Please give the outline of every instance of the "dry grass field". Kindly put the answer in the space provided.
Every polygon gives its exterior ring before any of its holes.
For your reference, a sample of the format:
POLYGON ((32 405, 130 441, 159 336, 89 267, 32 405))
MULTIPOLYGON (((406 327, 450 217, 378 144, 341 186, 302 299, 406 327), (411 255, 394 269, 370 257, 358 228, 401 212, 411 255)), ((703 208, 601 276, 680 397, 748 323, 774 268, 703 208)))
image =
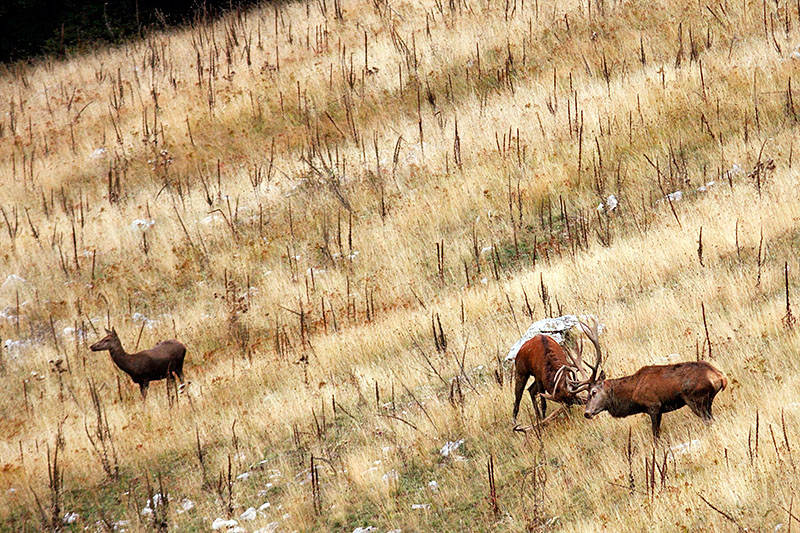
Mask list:
MULTIPOLYGON (((631 0, 321 0, 265 6, 65 61, 4 68, 0 82, 0 530, 180 530, 240 531, 447 531, 787 531, 800 528, 796 464, 800 463, 800 325, 793 320, 800 311, 800 156, 793 151, 800 110, 800 4, 786 0, 651 1, 631 0), (716 423, 707 427, 686 408, 664 416, 661 441, 654 446, 647 416, 585 420, 577 407, 539 432, 512 432, 513 382, 503 358, 531 321, 565 313, 595 313, 604 324, 605 371, 613 378, 660 361, 706 359, 726 373, 730 384, 715 401, 716 423), (186 390, 170 395, 163 381, 152 383, 147 401, 105 353, 87 349, 113 325, 129 352, 175 337, 187 345, 186 390), (464 440, 448 455, 442 447, 464 440)), ((535 416, 526 396, 522 419, 535 416)))

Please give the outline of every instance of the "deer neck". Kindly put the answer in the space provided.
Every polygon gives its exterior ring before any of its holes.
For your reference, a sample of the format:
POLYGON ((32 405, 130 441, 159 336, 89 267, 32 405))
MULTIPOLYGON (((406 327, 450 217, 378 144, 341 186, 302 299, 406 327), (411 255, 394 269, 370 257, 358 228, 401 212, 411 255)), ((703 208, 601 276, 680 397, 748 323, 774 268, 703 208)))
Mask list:
POLYGON ((643 408, 631 398, 630 394, 626 394, 624 377, 620 379, 612 379, 606 380, 607 402, 607 411, 614 417, 623 417, 642 412, 643 408))
POLYGON ((109 349, 109 352, 113 361, 119 368, 129 374, 130 364, 130 358, 129 354, 127 354, 122 346, 121 342, 117 342, 114 346, 109 349))

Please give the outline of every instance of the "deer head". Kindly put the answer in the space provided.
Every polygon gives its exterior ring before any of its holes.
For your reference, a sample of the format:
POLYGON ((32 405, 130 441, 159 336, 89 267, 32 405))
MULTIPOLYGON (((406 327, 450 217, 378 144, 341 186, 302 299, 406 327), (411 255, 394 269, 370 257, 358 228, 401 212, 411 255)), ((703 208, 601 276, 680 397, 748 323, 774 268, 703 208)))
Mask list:
POLYGON ((110 330, 106 329, 105 328, 106 336, 89 347, 93 351, 104 351, 109 350, 116 346, 120 344, 118 336, 114 327, 110 330))
POLYGON ((602 371, 598 380, 592 384, 589 390, 589 394, 584 413, 584 416, 589 419, 607 409, 607 404, 609 400, 609 396, 605 386, 605 375, 602 371))

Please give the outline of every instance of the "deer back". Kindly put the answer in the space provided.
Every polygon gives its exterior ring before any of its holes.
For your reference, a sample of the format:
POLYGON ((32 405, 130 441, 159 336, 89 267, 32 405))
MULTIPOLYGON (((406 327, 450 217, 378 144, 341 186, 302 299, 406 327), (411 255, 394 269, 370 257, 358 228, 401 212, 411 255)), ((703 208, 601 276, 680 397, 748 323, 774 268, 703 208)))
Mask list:
POLYGON ((727 382, 721 372, 708 363, 702 361, 698 362, 687 362, 668 365, 656 365, 643 367, 634 374, 630 376, 609 381, 614 395, 617 399, 630 401, 645 407, 660 405, 669 405, 683 400, 688 395, 694 395, 717 392, 723 388, 727 382))
POLYGON ((526 342, 520 349, 516 357, 515 364, 517 373, 521 375, 532 376, 538 381, 543 383, 547 393, 552 393, 557 372, 561 367, 569 364, 563 349, 554 339, 546 335, 537 335, 526 342))
POLYGON ((165 378, 170 370, 179 369, 182 365, 186 350, 185 346, 179 342, 174 340, 168 340, 160 343, 153 348, 130 355, 131 376, 137 379, 141 379, 156 380, 165 378))

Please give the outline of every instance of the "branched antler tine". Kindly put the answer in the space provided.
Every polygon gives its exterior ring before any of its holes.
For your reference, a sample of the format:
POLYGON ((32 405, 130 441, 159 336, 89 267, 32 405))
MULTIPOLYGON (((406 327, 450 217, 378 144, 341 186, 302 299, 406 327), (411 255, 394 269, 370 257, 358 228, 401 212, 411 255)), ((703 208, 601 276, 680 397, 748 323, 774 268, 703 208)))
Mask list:
POLYGON ((562 365, 558 370, 553 381, 553 389, 551 393, 546 391, 539 394, 546 399, 554 400, 559 383, 563 380, 569 391, 572 387, 572 383, 574 383, 570 376, 573 371, 572 367, 567 365, 562 365))
POLYGON ((590 381, 594 381, 600 368, 602 361, 602 353, 599 341, 599 330, 598 332, 599 325, 597 320, 593 318, 593 322, 591 327, 584 322, 580 322, 581 327, 586 336, 594 346, 596 354, 596 360, 594 366, 587 364, 592 370, 590 381))
POLYGON ((577 358, 570 358, 576 366, 584 379, 582 380, 568 380, 567 384, 571 393, 576 394, 588 389, 595 381, 602 361, 602 354, 599 343, 598 321, 594 319, 591 328, 586 322, 580 321, 579 324, 583 332, 594 346, 596 354, 596 360, 594 366, 588 363, 585 365, 592 369, 592 375, 587 377, 585 370, 583 368, 584 363, 582 358, 583 338, 579 339, 579 352, 577 358))
POLYGON ((583 343, 582 339, 578 339, 577 347, 578 349, 576 354, 573 354, 572 350, 567 349, 565 352, 570 364, 584 377, 586 377, 586 374, 582 366, 583 364, 582 355, 583 347, 583 343))

